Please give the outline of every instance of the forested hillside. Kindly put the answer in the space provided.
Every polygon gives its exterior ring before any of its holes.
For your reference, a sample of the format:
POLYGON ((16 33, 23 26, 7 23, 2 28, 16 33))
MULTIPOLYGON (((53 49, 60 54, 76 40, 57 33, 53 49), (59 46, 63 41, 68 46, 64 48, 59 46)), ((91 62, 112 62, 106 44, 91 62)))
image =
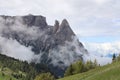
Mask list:
POLYGON ((49 69, 43 64, 27 63, 29 62, 17 60, 13 58, 5 56, 5 55, 0 54, 0 80, 34 80, 34 79, 37 75, 42 73, 49 72, 49 69))

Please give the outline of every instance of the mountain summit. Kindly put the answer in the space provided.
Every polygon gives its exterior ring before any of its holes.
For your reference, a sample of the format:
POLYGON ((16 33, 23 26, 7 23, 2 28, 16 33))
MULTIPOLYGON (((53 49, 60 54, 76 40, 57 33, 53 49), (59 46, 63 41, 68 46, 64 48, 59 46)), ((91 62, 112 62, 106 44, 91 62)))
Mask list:
MULTIPOLYGON (((23 46, 27 47, 31 47, 31 51, 34 52, 34 56, 31 58, 31 62, 46 64, 50 69, 53 74, 57 76, 63 76, 65 70, 67 66, 68 66, 72 63, 78 60, 83 60, 82 54, 83 55, 89 52, 87 52, 87 51, 82 44, 77 38, 75 34, 70 27, 70 26, 67 20, 65 19, 63 20, 61 24, 56 19, 54 26, 48 25, 46 21, 46 18, 42 16, 36 15, 17 16, 7 16, 1 15, 0 18, 0 37, 4 38, 8 40, 10 39, 14 40, 23 46)), ((0 43, 1 53, 4 52, 3 48, 5 48, 0 43)), ((13 52, 15 50, 14 48, 13 52)))

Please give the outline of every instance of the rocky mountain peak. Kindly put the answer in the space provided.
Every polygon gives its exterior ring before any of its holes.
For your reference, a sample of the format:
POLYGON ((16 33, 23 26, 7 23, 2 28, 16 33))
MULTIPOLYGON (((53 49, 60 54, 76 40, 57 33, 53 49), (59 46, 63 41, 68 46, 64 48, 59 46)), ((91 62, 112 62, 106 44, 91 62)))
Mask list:
POLYGON ((38 15, 35 16, 35 15, 28 14, 30 15, 23 16, 22 20, 23 18, 23 23, 29 26, 36 26, 42 29, 45 29, 47 27, 46 18, 42 16, 38 15))
POLYGON ((57 20, 55 20, 55 22, 54 26, 59 26, 59 21, 57 20))
POLYGON ((70 25, 69 24, 67 20, 68 19, 63 19, 62 23, 61 24, 62 27, 66 27, 70 25))
MULTIPOLYGON (((67 20, 65 18, 60 25, 58 20, 56 20, 54 25, 52 26, 48 25, 45 17, 38 15, 28 15, 24 16, 0 16, 0 35, 3 35, 1 37, 7 39, 9 42, 9 38, 10 39, 14 40, 22 46, 26 47, 27 48, 31 47, 30 52, 33 52, 35 56, 36 57, 32 57, 34 63, 41 63, 46 64, 57 77, 59 76, 63 76, 65 70, 67 66, 68 66, 72 63, 78 60, 83 60, 82 55, 86 53, 87 52, 83 45, 82 44, 77 38, 76 40, 76 36, 72 30, 67 20)), ((1 48, 3 46, 1 45, 0 45, 1 48)), ((8 49, 8 53, 9 55, 9 51, 8 49)), ((15 53, 16 55, 19 53, 15 53)), ((14 52, 14 51, 15 50, 11 51, 14 52)))
POLYGON ((54 29, 54 33, 56 33, 59 28, 59 21, 57 20, 55 20, 54 29))
POLYGON ((67 20, 65 18, 60 25, 59 28, 60 29, 58 29, 56 34, 59 39, 63 41, 71 41, 72 40, 72 36, 76 36, 75 35, 71 28, 70 27, 70 26, 67 20))

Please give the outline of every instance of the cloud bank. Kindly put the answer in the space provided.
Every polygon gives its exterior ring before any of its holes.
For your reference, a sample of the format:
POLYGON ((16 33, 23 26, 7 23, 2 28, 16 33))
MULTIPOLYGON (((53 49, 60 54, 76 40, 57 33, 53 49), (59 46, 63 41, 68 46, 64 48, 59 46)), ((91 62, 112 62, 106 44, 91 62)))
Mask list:
POLYGON ((85 43, 86 48, 90 51, 88 52, 91 52, 93 54, 100 55, 101 53, 102 56, 106 56, 108 54, 112 54, 117 53, 115 54, 120 54, 120 41, 115 41, 117 42, 113 42, 109 43, 110 42, 106 43, 85 43))
POLYGON ((31 51, 31 47, 26 47, 22 45, 18 42, 16 40, 4 38, 5 37, 0 37, 0 51, 1 53, 11 57, 13 57, 17 59, 23 60, 30 61, 34 54, 35 53, 31 51))
POLYGON ((88 50, 90 54, 86 56, 85 55, 85 59, 91 59, 93 62, 95 58, 96 60, 97 58, 98 63, 100 63, 102 65, 109 63, 113 62, 112 61, 112 56, 115 52, 116 55, 119 55, 120 53, 120 41, 116 41, 116 42, 100 43, 84 43, 85 46, 88 50))

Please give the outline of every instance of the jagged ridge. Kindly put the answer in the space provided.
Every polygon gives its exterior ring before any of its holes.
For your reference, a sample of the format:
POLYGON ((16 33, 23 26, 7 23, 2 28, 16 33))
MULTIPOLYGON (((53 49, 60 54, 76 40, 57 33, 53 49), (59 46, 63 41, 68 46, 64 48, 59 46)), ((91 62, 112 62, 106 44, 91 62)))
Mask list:
POLYGON ((3 36, 1 37, 9 38, 7 39, 11 38, 18 41, 21 45, 23 45, 27 47, 31 46, 32 47, 32 51, 37 55, 41 57, 39 59, 37 58, 32 59, 33 62, 38 62, 42 63, 47 64, 56 76, 63 76, 63 74, 67 66, 68 66, 72 63, 77 60, 82 60, 82 55, 88 53, 87 51, 82 44, 76 37, 76 36, 70 27, 68 22, 65 18, 60 25, 59 23, 60 22, 56 20, 54 26, 49 26, 46 21, 46 18, 42 16, 27 15, 25 16, 1 16, 0 19, 0 25, 5 27, 5 29, 1 30, 0 33, 3 36))

